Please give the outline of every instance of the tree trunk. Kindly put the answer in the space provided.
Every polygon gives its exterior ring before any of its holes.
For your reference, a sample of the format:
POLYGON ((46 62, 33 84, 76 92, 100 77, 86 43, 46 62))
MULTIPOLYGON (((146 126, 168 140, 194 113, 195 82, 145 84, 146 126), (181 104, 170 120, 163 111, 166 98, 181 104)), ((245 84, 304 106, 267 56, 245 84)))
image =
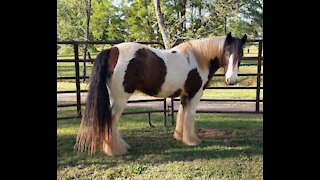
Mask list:
MULTIPOLYGON (((91 8, 91 0, 85 0, 86 12, 86 26, 85 37, 85 41, 89 41, 89 26, 90 22, 91 8)), ((86 60, 87 48, 88 44, 84 44, 83 53, 83 59, 86 60)), ((84 65, 83 74, 83 78, 84 76, 83 81, 87 80, 86 79, 85 77, 86 75, 86 63, 84 60, 83 65, 84 65)))
POLYGON ((160 1, 158 0, 154 0, 154 4, 156 13, 157 20, 159 28, 160 29, 164 44, 166 49, 170 49, 171 48, 170 43, 170 38, 169 34, 166 29, 164 23, 164 21, 162 13, 160 6, 160 1))
POLYGON ((193 33, 194 26, 195 25, 193 25, 195 21, 194 20, 193 13, 194 15, 194 7, 195 6, 191 5, 191 12, 190 16, 191 22, 191 26, 190 27, 193 33))
POLYGON ((225 15, 224 22, 224 30, 226 36, 227 33, 227 17, 225 15))
POLYGON ((202 26, 202 5, 200 5, 199 8, 199 13, 200 23, 202 26))
POLYGON ((187 0, 180 0, 180 4, 179 5, 181 8, 182 9, 180 13, 181 13, 180 19, 181 25, 180 23, 181 29, 184 33, 186 30, 186 21, 182 19, 185 18, 186 12, 186 6, 187 0))

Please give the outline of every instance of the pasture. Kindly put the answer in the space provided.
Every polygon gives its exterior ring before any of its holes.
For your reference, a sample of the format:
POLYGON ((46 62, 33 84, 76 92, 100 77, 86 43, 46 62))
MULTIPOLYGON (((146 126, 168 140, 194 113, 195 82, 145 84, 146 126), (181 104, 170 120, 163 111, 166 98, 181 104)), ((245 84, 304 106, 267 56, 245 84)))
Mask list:
MULTIPOLYGON (((78 154, 74 152, 73 147, 76 137, 77 130, 80 124, 80 119, 64 120, 58 121, 57 138, 57 157, 58 161, 57 170, 57 175, 58 179, 247 179, 262 179, 263 175, 263 142, 262 138, 263 130, 263 126, 262 115, 226 114, 197 114, 196 121, 196 131, 203 141, 198 147, 189 147, 175 140, 172 136, 175 127, 170 126, 165 128, 162 123, 163 117, 162 113, 157 113, 152 116, 152 120, 155 128, 149 127, 146 114, 136 115, 124 115, 119 125, 120 131, 123 137, 131 148, 126 156, 112 157, 100 154, 89 156, 85 154, 78 154)), ((142 110, 140 109, 131 109, 132 110, 142 110)))

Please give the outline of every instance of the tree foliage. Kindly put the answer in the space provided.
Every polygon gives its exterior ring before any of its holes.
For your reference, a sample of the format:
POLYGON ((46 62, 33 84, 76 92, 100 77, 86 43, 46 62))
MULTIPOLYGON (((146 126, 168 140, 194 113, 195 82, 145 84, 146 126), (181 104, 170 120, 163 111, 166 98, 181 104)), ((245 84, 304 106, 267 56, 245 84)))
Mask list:
POLYGON ((58 0, 57 3, 57 18, 58 40, 83 40, 85 33, 85 5, 82 1, 76 0, 58 0))
MULTIPOLYGON (((246 33, 251 38, 262 38, 263 34, 262 30, 263 24, 263 4, 262 0, 162 0, 160 4, 167 30, 171 38, 172 45, 178 37, 191 38, 197 38, 221 35, 231 31, 235 35, 240 36, 246 33)), ((101 40, 112 41, 116 40, 123 41, 162 41, 161 34, 157 24, 156 14, 152 0, 120 0, 116 1, 108 0, 92 0, 90 27, 90 33, 89 35, 91 40, 101 40)), ((58 0, 57 8, 57 14, 58 40, 84 40, 85 36, 85 26, 86 18, 84 0, 58 0)))
POLYGON ((120 8, 124 11, 124 19, 127 32, 127 40, 132 41, 158 41, 161 39, 159 36, 158 28, 157 23, 155 12, 152 0, 127 0, 129 1, 122 0, 123 4, 126 4, 120 8))

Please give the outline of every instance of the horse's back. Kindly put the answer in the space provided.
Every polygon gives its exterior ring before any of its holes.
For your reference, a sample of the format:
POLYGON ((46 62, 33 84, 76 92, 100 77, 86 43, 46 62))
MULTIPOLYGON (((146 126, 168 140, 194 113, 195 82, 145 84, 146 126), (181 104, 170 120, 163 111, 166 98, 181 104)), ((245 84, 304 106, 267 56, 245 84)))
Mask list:
POLYGON ((115 45, 119 50, 119 57, 112 78, 115 86, 118 86, 117 91, 123 88, 125 92, 132 93, 136 90, 142 91, 142 92, 152 96, 161 97, 178 96, 180 92, 184 92, 184 86, 188 73, 188 72, 196 66, 186 60, 185 56, 182 52, 175 50, 163 50, 149 47, 145 45, 133 42, 120 43, 122 44, 115 45))

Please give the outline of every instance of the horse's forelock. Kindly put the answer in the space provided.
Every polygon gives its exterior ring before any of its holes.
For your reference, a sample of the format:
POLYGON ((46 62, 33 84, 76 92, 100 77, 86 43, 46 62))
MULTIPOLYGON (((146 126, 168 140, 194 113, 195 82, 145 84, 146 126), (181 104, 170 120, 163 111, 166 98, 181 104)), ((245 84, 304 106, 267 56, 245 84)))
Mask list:
POLYGON ((235 65, 239 62, 241 57, 240 57, 239 53, 240 53, 242 47, 241 46, 241 42, 240 42, 241 40, 236 38, 235 39, 232 43, 231 46, 234 57, 234 59, 238 60, 237 61, 233 61, 234 65, 235 65))

